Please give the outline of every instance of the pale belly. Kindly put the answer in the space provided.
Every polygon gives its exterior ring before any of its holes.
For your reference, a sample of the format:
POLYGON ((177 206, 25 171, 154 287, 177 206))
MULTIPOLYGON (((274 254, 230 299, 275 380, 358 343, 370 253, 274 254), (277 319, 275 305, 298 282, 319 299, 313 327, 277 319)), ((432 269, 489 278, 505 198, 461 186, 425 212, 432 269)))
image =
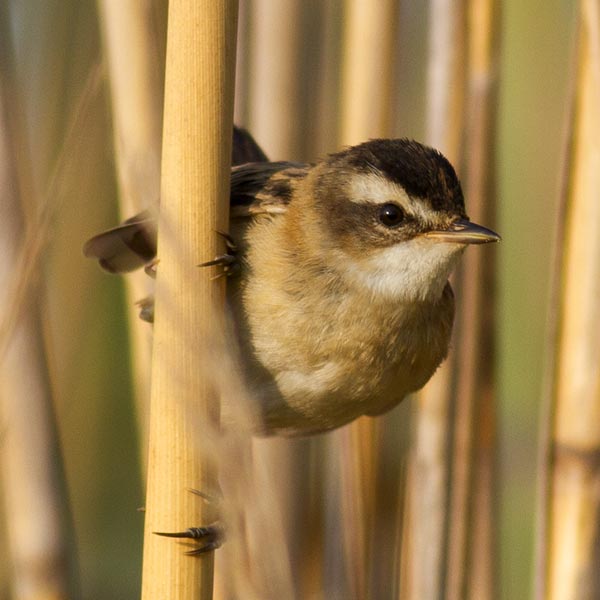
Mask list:
POLYGON ((451 331, 454 305, 450 286, 437 304, 419 307, 409 315, 399 307, 394 311, 388 307, 370 307, 358 314, 350 301, 345 308, 342 302, 331 308, 332 314, 312 311, 310 305, 302 304, 303 309, 290 312, 287 305, 272 305, 266 310, 266 300, 255 289, 252 296, 265 310, 257 310, 256 306, 250 308, 252 319, 243 318, 242 328, 249 333, 241 342, 248 385, 259 406, 265 435, 304 435, 335 429, 365 414, 372 415, 381 414, 396 406, 406 395, 421 388, 430 378, 446 355, 451 331))

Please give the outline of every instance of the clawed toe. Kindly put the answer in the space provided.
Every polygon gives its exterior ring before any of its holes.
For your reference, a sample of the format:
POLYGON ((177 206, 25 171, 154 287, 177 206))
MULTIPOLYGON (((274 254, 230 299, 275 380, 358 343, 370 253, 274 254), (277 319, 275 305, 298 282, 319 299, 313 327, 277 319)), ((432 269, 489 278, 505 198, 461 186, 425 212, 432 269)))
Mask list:
POLYGON ((199 546, 184 553, 190 556, 195 556, 209 552, 217 549, 222 545, 224 537, 223 528, 218 524, 214 524, 206 527, 192 527, 180 532, 153 532, 154 534, 165 537, 187 539, 193 540, 199 542, 199 546))
POLYGON ((147 275, 153 279, 156 279, 157 268, 160 261, 157 257, 150 262, 144 266, 144 271, 147 275))
POLYGON ((224 276, 231 276, 235 274, 239 271, 239 265, 237 257, 237 247, 232 237, 226 233, 218 231, 217 233, 224 238, 227 249, 226 253, 216 257, 212 260, 201 263, 196 266, 200 267, 221 266, 223 270, 211 279, 217 279, 224 276))
POLYGON ((221 231, 217 231, 217 232, 220 236, 224 238, 226 246, 230 253, 234 253, 237 251, 237 247, 234 240, 230 234, 221 231))
MULTIPOLYGON (((191 550, 185 552, 186 555, 195 556, 216 550, 221 546, 224 540, 224 527, 217 522, 205 527, 191 527, 179 532, 152 532, 156 535, 172 538, 189 539, 198 542, 198 546, 191 550)), ((201 498, 209 504, 219 504, 221 497, 220 493, 213 494, 209 494, 193 488, 188 488, 188 491, 201 498)))
POLYGON ((149 296, 140 300, 135 303, 140 309, 139 316, 140 319, 149 323, 154 323, 154 296, 149 296))
POLYGON ((232 254, 225 254, 216 257, 212 260, 202 263, 196 266, 204 267, 216 265, 220 265, 226 268, 230 266, 235 263, 236 257, 232 254))

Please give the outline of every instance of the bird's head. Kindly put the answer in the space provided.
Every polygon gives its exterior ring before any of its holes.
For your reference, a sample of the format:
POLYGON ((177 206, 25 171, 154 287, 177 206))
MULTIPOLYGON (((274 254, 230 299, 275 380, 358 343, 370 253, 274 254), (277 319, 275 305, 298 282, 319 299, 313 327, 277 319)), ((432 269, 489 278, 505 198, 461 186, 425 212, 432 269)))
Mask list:
POLYGON ((327 247, 326 252, 347 280, 366 287, 376 296, 403 301, 414 301, 435 299, 440 297, 451 270, 468 244, 479 244, 498 241, 500 237, 492 231, 469 221, 465 211, 462 189, 453 167, 441 153, 419 143, 405 139, 378 139, 354 146, 332 155, 315 167, 310 180, 314 202, 312 207, 327 247))

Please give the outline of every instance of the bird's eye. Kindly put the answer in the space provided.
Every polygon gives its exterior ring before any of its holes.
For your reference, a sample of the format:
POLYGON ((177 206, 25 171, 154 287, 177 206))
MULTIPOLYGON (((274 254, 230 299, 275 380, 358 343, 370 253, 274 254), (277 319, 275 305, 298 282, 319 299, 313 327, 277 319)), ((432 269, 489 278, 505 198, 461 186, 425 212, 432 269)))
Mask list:
POLYGON ((400 207, 395 204, 391 203, 387 203, 380 208, 379 213, 379 219, 382 224, 388 227, 393 227, 397 226, 403 222, 405 216, 403 211, 400 207))

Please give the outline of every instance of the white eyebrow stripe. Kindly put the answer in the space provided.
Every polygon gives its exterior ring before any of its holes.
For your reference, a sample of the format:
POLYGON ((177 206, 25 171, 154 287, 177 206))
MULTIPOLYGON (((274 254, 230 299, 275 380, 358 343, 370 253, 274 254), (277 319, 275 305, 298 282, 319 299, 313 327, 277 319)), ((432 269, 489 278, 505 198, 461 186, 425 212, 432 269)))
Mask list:
POLYGON ((422 202, 415 202, 407 193, 402 186, 386 178, 382 175, 374 172, 367 174, 356 174, 352 175, 349 183, 349 199, 357 204, 366 203, 380 204, 393 203, 397 204, 409 214, 423 221, 427 221, 429 217, 428 212, 422 202))

